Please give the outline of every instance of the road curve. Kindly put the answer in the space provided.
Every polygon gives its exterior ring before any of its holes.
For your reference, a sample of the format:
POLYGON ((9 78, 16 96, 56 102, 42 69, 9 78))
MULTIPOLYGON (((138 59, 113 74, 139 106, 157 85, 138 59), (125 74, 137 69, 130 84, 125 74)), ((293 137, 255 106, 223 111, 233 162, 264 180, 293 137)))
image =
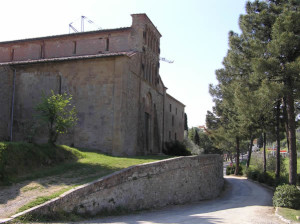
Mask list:
POLYGON ((226 182, 225 183, 226 189, 219 198, 213 200, 200 202, 187 205, 172 206, 162 209, 142 212, 140 213, 124 216, 109 217, 81 222, 90 224, 101 223, 128 224, 147 224, 170 223, 184 223, 191 224, 195 223, 212 224, 219 224, 223 223, 234 224, 254 224, 279 224, 283 222, 274 215, 274 209, 272 206, 272 192, 265 188, 244 178, 231 176, 225 178, 226 182))

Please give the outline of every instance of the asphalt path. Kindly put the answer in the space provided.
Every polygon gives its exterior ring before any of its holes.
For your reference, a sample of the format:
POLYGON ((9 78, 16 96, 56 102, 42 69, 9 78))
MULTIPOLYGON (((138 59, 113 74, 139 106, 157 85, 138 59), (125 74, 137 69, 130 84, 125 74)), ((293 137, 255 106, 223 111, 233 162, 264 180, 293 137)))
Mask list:
POLYGON ((212 200, 185 205, 170 206, 162 209, 156 210, 146 211, 134 214, 123 216, 119 216, 102 218, 85 221, 80 223, 94 224, 99 223, 130 224, 149 224, 172 223, 184 223, 191 224, 195 223, 212 224, 220 224, 224 223, 233 224, 245 224, 249 223, 253 224, 279 224, 283 222, 274 215, 274 209, 272 206, 272 192, 268 189, 256 183, 250 181, 245 178, 229 176, 231 177, 225 177, 225 189, 219 198, 212 200))

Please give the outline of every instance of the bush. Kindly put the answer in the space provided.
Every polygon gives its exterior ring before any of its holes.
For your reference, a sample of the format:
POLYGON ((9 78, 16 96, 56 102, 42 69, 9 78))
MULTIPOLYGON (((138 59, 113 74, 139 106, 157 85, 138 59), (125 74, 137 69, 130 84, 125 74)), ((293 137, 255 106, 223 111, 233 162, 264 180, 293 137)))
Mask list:
MULTIPOLYGON (((234 164, 231 166, 227 166, 226 169, 226 175, 234 174, 235 173, 236 165, 234 164)), ((243 169, 241 165, 239 167, 239 171, 238 175, 243 175, 243 169)))
POLYGON ((265 172, 259 172, 257 180, 261 183, 264 183, 270 186, 274 186, 275 184, 275 173, 269 172, 263 173, 265 172))
POLYGON ((246 176, 250 179, 254 180, 258 180, 258 177, 260 173, 258 170, 249 168, 246 170, 246 176))
POLYGON ((187 156, 191 155, 191 153, 186 147, 184 144, 178 141, 170 141, 172 142, 167 142, 165 143, 165 147, 163 151, 166 155, 177 156, 187 156))
POLYGON ((297 186, 284 184, 285 185, 282 185, 277 187, 273 197, 273 206, 276 207, 283 207, 295 209, 300 209, 300 191, 295 187, 297 186))

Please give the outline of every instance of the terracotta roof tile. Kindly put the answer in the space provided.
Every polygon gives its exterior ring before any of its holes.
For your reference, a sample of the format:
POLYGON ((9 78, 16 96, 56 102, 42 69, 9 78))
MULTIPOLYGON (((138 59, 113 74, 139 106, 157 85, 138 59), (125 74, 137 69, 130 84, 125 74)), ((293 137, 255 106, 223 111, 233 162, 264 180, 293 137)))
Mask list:
POLYGON ((16 61, 6 62, 0 63, 0 66, 9 65, 15 65, 32 64, 36 63, 53 62, 63 61, 76 60, 86 59, 97 58, 111 57, 120 56, 126 56, 131 57, 137 53, 133 51, 129 51, 127 52, 119 52, 100 54, 89 55, 75 56, 66 57, 52 58, 42 59, 32 60, 20 61, 16 61))

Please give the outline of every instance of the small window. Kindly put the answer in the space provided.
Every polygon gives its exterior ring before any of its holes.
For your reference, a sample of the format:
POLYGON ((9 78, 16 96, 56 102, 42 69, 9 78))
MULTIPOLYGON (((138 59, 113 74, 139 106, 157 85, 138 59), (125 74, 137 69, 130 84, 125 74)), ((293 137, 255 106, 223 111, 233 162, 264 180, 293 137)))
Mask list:
POLYGON ((176 109, 176 116, 177 114, 177 107, 176 109))
POLYGON ((77 42, 75 41, 73 42, 74 44, 73 54, 76 54, 77 46, 77 42))
POLYGON ((172 115, 172 126, 174 126, 174 115, 172 115))
POLYGON ((15 54, 14 49, 12 49, 11 52, 11 61, 15 60, 14 59, 14 52, 15 54))
POLYGON ((106 41, 106 51, 109 51, 109 38, 107 38, 106 41))
POLYGON ((172 105, 170 103, 169 107, 171 113, 172 110, 172 105))

